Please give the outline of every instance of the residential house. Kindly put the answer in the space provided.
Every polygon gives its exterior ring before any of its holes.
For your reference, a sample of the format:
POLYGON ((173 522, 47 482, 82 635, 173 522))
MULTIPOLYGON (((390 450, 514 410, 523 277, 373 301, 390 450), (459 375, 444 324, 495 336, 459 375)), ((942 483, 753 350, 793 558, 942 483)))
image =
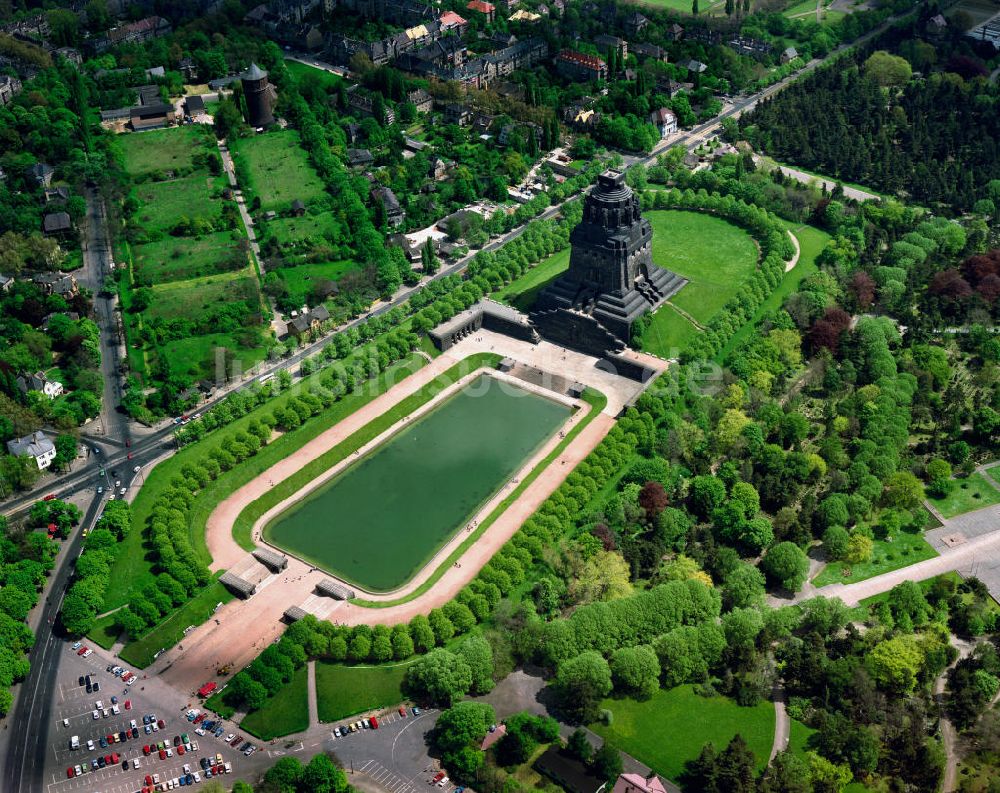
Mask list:
POLYGON ((61 237, 69 235, 73 229, 73 224, 70 215, 64 211, 45 214, 43 221, 43 231, 46 236, 54 236, 61 237))
POLYGON ((296 199, 292 201, 290 209, 291 215, 295 217, 300 217, 305 215, 306 208, 304 202, 300 199, 296 199))
MULTIPOLYGON (((374 117, 374 98, 370 95, 357 90, 352 90, 348 95, 348 105, 349 109, 355 111, 357 115, 370 117, 374 117)), ((385 105, 384 110, 385 115, 384 124, 391 125, 395 120, 395 116, 393 110, 389 107, 385 105)), ((377 119, 381 124, 382 120, 377 119)))
POLYGON ((780 60, 782 64, 786 64, 799 57, 799 55, 795 47, 789 46, 781 53, 780 60))
POLYGON ((417 112, 423 113, 427 113, 431 111, 433 106, 433 97, 424 89, 417 89, 407 93, 407 100, 415 106, 417 112))
MULTIPOLYGON (((428 177, 436 181, 440 181, 446 178, 448 165, 439 157, 435 156, 429 161, 428 172, 428 177)), ((4 277, 0 275, 0 280, 4 277)))
POLYGON ((764 56, 771 52, 772 47, 768 42, 758 39, 740 36, 737 36, 727 42, 728 46, 739 54, 752 57, 757 56, 764 56))
POLYGON ((333 62, 348 66, 352 57, 359 52, 365 55, 376 65, 385 65, 397 59, 401 55, 414 47, 413 42, 404 31, 380 40, 368 42, 350 38, 341 34, 335 34, 331 37, 328 52, 329 56, 333 62))
POLYGON ((556 748, 549 748, 535 761, 534 768, 542 774, 555 782, 560 787, 568 793, 597 793, 606 785, 605 781, 593 773, 579 760, 556 748))
POLYGON ((37 187, 46 188, 50 186, 55 170, 53 167, 43 162, 38 162, 27 169, 26 174, 28 179, 34 182, 37 187))
POLYGON ((446 32, 454 30, 459 36, 464 36, 468 28, 468 22, 454 11, 447 11, 438 19, 442 32, 446 32))
POLYGON ((585 82, 608 79, 607 63, 599 57, 569 50, 562 50, 556 58, 556 70, 565 78, 578 82, 585 82))
POLYGON ((536 143, 541 144, 542 134, 542 129, 539 125, 532 122, 523 122, 519 123, 512 123, 504 125, 501 129, 497 139, 498 144, 502 146, 508 146, 513 144, 518 140, 527 140, 527 134, 533 134, 536 140, 536 143))
POLYGON ((325 306, 321 305, 304 312, 290 321, 287 326, 289 335, 297 337, 311 331, 318 331, 322 322, 330 319, 330 315, 325 306))
POLYGON ((366 166, 372 163, 374 159, 371 153, 368 149, 353 149, 349 148, 346 152, 347 156, 348 164, 353 167, 357 167, 366 166))
POLYGON ((12 287, 14 282, 14 278, 8 275, 0 274, 0 291, 5 292, 9 292, 12 287))
POLYGON ((353 145, 357 144, 362 139, 362 129, 360 124, 355 122, 348 122, 343 128, 347 139, 347 143, 353 145))
POLYGON ((947 19, 941 14, 937 14, 929 19, 926 24, 926 32, 932 36, 941 36, 946 33, 948 26, 947 19))
POLYGON ((33 283, 40 287, 46 296, 56 294, 68 299, 78 294, 78 285, 74 275, 67 273, 47 272, 34 275, 31 279, 33 283))
POLYGON ((43 197, 46 204, 63 205, 68 201, 70 194, 68 187, 60 185, 60 186, 46 188, 43 193, 43 197))
POLYGON ((37 431, 29 435, 8 441, 7 448, 10 454, 19 457, 30 457, 34 459, 39 470, 43 470, 49 467, 56 455, 54 443, 42 431, 37 431))
POLYGON ((625 773, 618 776, 613 788, 612 793, 666 793, 665 787, 659 777, 652 773, 648 778, 636 773, 625 773))
POLYGON ((520 9, 508 17, 508 21, 515 22, 520 22, 529 24, 540 21, 542 17, 540 14, 525 10, 526 9, 520 9))
POLYGON ((188 115, 193 117, 205 114, 206 110, 204 100, 202 96, 197 95, 195 96, 189 96, 185 98, 185 108, 188 115))
POLYGON ((667 36, 669 40, 678 41, 683 38, 685 30, 681 25, 674 23, 667 28, 667 36))
POLYGON ((453 103, 446 106, 444 110, 444 122, 447 124, 452 124, 460 126, 467 126, 471 122, 472 112, 468 106, 456 103, 453 103))
POLYGON ((184 57, 179 63, 177 68, 182 75, 185 81, 191 81, 197 76, 197 66, 192 57, 184 57))
POLYGON ((623 24, 626 34, 632 37, 637 37, 649 24, 649 20, 638 11, 634 11, 626 17, 623 24))
POLYGON ((477 111, 472 114, 469 124, 474 134, 482 137, 488 134, 496 117, 490 114, 481 111, 477 111))
POLYGON ((405 235, 401 233, 390 235, 385 239, 387 243, 401 248, 408 262, 412 265, 421 261, 421 255, 422 251, 420 246, 416 245, 405 235))
POLYGON ((512 43, 485 56, 485 60, 494 67, 493 79, 511 74, 514 70, 529 68, 547 58, 549 54, 548 43, 541 37, 534 36, 529 38, 512 43))
POLYGON ((605 53, 611 50, 615 51, 621 61, 626 60, 628 53, 628 41, 612 35, 602 34, 594 37, 593 42, 599 52, 605 53))
POLYGON ((0 75, 0 106, 4 106, 10 103, 13 99, 22 89, 22 81, 15 76, 7 75, 0 75))
POLYGON ((506 724, 502 724, 492 726, 482 740, 480 750, 484 752, 487 751, 507 734, 506 724))
POLYGON ((465 6, 468 10, 480 13, 484 15, 487 24, 492 24, 495 18, 496 10, 494 5, 483 0, 472 0, 465 6))
POLYGON ((20 391, 24 394, 34 391, 40 392, 50 399, 54 399, 63 394, 64 388, 61 382, 49 379, 44 372, 38 372, 26 375, 19 376, 16 381, 20 391))
POLYGON ((83 61, 82 55, 77 49, 70 47, 61 47, 55 50, 55 54, 65 59, 75 66, 81 66, 83 61))
POLYGON ((130 23, 121 25, 108 31, 107 34, 90 40, 90 45, 95 52, 101 53, 111 48, 125 44, 138 44, 167 35, 173 30, 170 24, 165 18, 157 16, 152 16, 130 23))
POLYGON ((707 65, 699 61, 693 59, 681 64, 691 75, 699 75, 707 70, 707 65))
POLYGON ((668 54, 666 50, 657 45, 638 42, 634 42, 630 44, 630 51, 638 58, 647 58, 666 63, 668 60, 668 54))
POLYGON ((653 111, 650 115, 650 121, 657 129, 662 140, 678 131, 678 123, 676 115, 669 108, 661 108, 653 111))
POLYGON ((387 187, 379 187, 372 190, 371 195, 373 200, 380 201, 384 207, 386 220, 387 224, 392 227, 396 227, 402 224, 405 219, 405 213, 400 204, 397 197, 391 189, 387 187))

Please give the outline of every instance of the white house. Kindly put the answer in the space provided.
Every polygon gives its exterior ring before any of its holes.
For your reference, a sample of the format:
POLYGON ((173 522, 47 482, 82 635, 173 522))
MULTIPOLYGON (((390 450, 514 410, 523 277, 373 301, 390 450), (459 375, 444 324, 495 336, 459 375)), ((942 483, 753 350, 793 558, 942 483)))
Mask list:
POLYGON ((31 456, 35 461, 39 470, 43 470, 49 466, 56 455, 56 450, 52 441, 42 431, 37 431, 28 436, 8 441, 7 446, 9 454, 20 457, 31 456))
POLYGON ((678 132, 678 124, 676 115, 669 108, 661 108, 650 113, 650 121, 657 129, 662 139, 666 138, 670 135, 678 132))
POLYGON ((24 376, 18 376, 17 381, 18 385, 23 394, 32 391, 40 391, 51 400, 63 394, 64 390, 63 384, 59 381, 51 380, 42 372, 36 372, 36 373, 24 376))

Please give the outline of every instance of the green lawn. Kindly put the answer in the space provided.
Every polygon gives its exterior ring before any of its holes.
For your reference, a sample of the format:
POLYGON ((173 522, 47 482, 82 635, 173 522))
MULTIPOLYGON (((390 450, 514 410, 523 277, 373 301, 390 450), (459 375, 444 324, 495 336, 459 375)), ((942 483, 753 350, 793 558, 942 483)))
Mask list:
POLYGON ((232 143, 234 156, 246 165, 250 180, 249 186, 261 200, 261 210, 281 211, 288 208, 293 200, 299 199, 307 203, 325 194, 324 185, 308 161, 307 155, 300 145, 298 133, 292 130, 284 130, 265 133, 237 140, 232 143))
POLYGON ((785 274, 780 284, 764 301, 752 319, 737 331, 716 357, 716 361, 724 361, 731 351, 738 348, 748 335, 755 333, 757 324, 762 317, 780 308, 788 296, 797 290, 803 279, 818 271, 816 260, 830 238, 829 234, 814 227, 787 221, 781 221, 797 237, 800 247, 800 257, 794 268, 785 274))
MULTIPOLYGON (((358 392, 347 395, 326 411, 297 429, 283 434, 265 447, 255 456, 211 482, 195 499, 189 520, 189 538, 195 551, 207 565, 211 560, 205 541, 205 527, 208 516, 222 499, 313 438, 382 393, 405 376, 403 372, 412 373, 425 364, 423 357, 412 355, 385 371, 374 381, 358 392)), ((291 389, 280 396, 267 402, 249 414, 230 423, 226 432, 216 432, 158 464, 148 475, 133 504, 133 524, 143 530, 131 532, 123 542, 113 565, 110 584, 105 595, 105 609, 111 609, 128 602, 132 591, 153 580, 152 565, 146 556, 144 545, 148 519, 156 502, 185 464, 209 454, 235 432, 244 431, 250 422, 283 406, 298 392, 291 389)))
POLYGON ((187 374, 196 380, 208 377, 214 378, 217 374, 219 347, 235 351, 241 371, 247 371, 262 361, 267 355, 263 338, 266 328, 247 328, 240 331, 231 333, 218 333, 187 337, 166 342, 156 349, 158 354, 168 362, 171 372, 180 375, 187 374), (248 340, 252 340, 252 344, 247 346, 248 340))
MULTIPOLYGON (((181 285, 164 287, 165 284, 216 275, 246 268, 247 262, 246 255, 237 247, 241 236, 235 231, 220 231, 197 237, 165 237, 154 242, 133 246, 132 251, 137 286, 151 285, 158 289, 186 289, 190 286, 201 289, 200 283, 195 282, 181 285)), ((160 307, 157 299, 148 311, 155 314, 160 307)), ((168 318, 175 307, 166 310, 168 318)), ((227 280, 230 276, 223 276, 222 280, 227 280)))
POLYGON ((567 248, 548 257, 540 262, 518 278, 492 295, 492 299, 509 304, 523 311, 528 311, 532 307, 539 292, 546 286, 567 270, 569 265, 570 249, 567 248))
POLYGON ((403 702, 405 698, 401 690, 407 663, 374 666, 352 667, 317 660, 315 670, 317 694, 318 714, 321 722, 328 723, 366 711, 391 706, 403 702))
POLYGON ((890 542, 886 540, 875 540, 871 559, 867 562, 859 564, 840 562, 827 564, 811 583, 818 587, 834 583, 853 583, 908 566, 938 556, 937 552, 926 541, 922 533, 912 533, 905 531, 899 531, 890 542))
POLYGON ((966 478, 954 480, 952 489, 948 496, 941 498, 928 497, 928 501, 947 519, 971 511, 983 508, 1000 502, 1000 489, 989 481, 980 472, 975 472, 966 478))
POLYGON ((815 11, 817 4, 817 0, 802 0, 802 1, 788 8, 781 14, 786 17, 792 17, 812 11, 815 15, 815 11))
POLYGON ((156 173, 164 173, 170 170, 185 170, 193 166, 193 155, 200 148, 207 148, 211 140, 211 132, 201 125, 189 125, 180 127, 119 135, 115 139, 121 146, 125 168, 133 176, 140 179, 156 173))
POLYGON ((728 698, 719 696, 708 698, 697 696, 692 685, 682 685, 669 690, 659 690, 649 701, 639 702, 629 699, 607 699, 601 705, 613 713, 612 725, 594 724, 591 728, 620 750, 626 752, 664 776, 676 781, 682 775, 685 763, 697 757, 705 744, 711 742, 720 752, 737 733, 741 734, 754 754, 760 770, 767 764, 774 735, 774 703, 764 701, 752 708, 742 708, 728 698))
POLYGON ((313 287, 317 281, 324 280, 336 281, 349 271, 357 269, 358 265, 354 262, 346 260, 331 262, 303 264, 281 268, 277 271, 288 287, 289 295, 304 305, 313 287))
POLYGON ((257 293, 257 287, 254 279, 246 269, 241 273, 224 273, 153 286, 155 297, 146 313, 149 317, 161 317, 168 320, 180 318, 196 320, 206 311, 215 307, 219 304, 246 300, 253 306, 257 293))
POLYGON ((110 650, 119 637, 120 631, 116 623, 115 614, 111 614, 96 621, 93 628, 87 633, 87 639, 106 650, 110 650))
POLYGON ((249 714, 241 721, 240 728, 264 741, 304 731, 309 727, 307 666, 303 666, 293 674, 292 679, 267 700, 261 709, 249 714))
POLYGON ((190 626, 199 626, 209 618, 218 604, 227 602, 233 599, 233 594, 216 580, 194 596, 141 638, 127 644, 120 653, 121 658, 140 668, 144 668, 153 662, 155 654, 159 651, 171 647, 183 638, 185 629, 190 626))
POLYGON ((796 755, 803 756, 807 750, 807 743, 810 736, 818 731, 793 718, 790 721, 790 728, 788 749, 796 755))
POLYGON ((753 271, 758 260, 758 251, 754 240, 748 233, 732 223, 706 213, 678 210, 657 210, 644 213, 653 226, 652 257, 655 264, 673 271, 690 280, 671 300, 702 324, 707 323, 737 291, 753 271))
POLYGON ((167 232, 175 226, 181 218, 214 220, 221 213, 222 203, 218 200, 216 186, 218 177, 213 177, 205 171, 199 171, 192 175, 167 181, 142 183, 135 188, 135 195, 142 204, 132 220, 148 230, 167 232))
POLYGON ((653 314, 649 325, 643 336, 642 345, 644 350, 668 359, 676 358, 687 344, 701 332, 694 325, 669 304, 664 304, 653 314))
POLYGON ((1000 485, 1000 466, 994 466, 994 467, 985 469, 984 473, 986 477, 994 482, 998 485, 1000 485))
POLYGON ((307 214, 300 217, 283 217, 262 223, 263 229, 268 236, 273 236, 281 246, 312 239, 322 243, 327 234, 337 233, 338 225, 329 211, 317 214, 307 214))
POLYGON ((285 59, 285 66, 291 77, 299 84, 305 81, 316 81, 326 90, 334 89, 344 80, 339 75, 297 61, 285 59))

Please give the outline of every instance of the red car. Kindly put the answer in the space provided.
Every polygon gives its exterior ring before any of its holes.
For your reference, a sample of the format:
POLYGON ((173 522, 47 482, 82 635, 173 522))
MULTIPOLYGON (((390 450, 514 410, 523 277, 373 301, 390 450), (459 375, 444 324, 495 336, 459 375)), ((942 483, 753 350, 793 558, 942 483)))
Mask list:
POLYGON ((184 755, 186 750, 183 744, 176 746, 177 753, 180 757, 180 755, 184 755))
POLYGON ((152 786, 153 782, 151 775, 146 775, 144 781, 147 786, 152 786))
POLYGON ((205 713, 200 713, 202 714, 197 715, 194 720, 194 723, 197 724, 204 720, 206 715, 205 713))
POLYGON ((118 753, 112 753, 111 758, 112 759, 112 763, 116 764, 120 762, 120 757, 118 753))
POLYGON ((158 726, 160 729, 164 729, 165 725, 165 724, 164 720, 160 719, 157 722, 158 726))
POLYGON ((75 771, 73 767, 68 767, 67 770, 67 778, 73 778, 75 775, 75 771))
POLYGON ((406 717, 407 712, 405 707, 401 705, 398 709, 399 715, 404 718, 406 717))
POLYGON ((144 745, 143 748, 143 753, 145 756, 149 756, 151 752, 150 747, 149 745, 144 745))
POLYGON ((56 498, 55 494, 47 494, 43 499, 43 501, 50 501, 55 499, 56 498))
POLYGON ((164 749, 160 749, 159 752, 159 756, 161 760, 165 760, 166 758, 166 752, 164 749))
POLYGON ((131 703, 130 699, 126 699, 124 703, 124 706, 126 710, 130 710, 132 706, 131 703))
POLYGON ((82 646, 78 649, 77 653, 80 657, 81 656, 87 651, 88 647, 86 646, 82 646))

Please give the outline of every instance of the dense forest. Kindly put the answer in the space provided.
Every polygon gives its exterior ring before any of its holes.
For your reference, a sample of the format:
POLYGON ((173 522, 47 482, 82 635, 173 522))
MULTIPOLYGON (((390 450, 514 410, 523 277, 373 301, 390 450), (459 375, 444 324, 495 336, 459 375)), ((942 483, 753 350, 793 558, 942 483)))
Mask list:
POLYGON ((976 205, 980 200, 997 201, 997 187, 989 184, 1000 177, 1000 88, 986 79, 987 65, 963 44, 939 43, 936 47, 918 39, 897 40, 894 34, 891 40, 879 39, 878 46, 891 50, 863 51, 803 78, 741 119, 742 132, 761 150, 773 158, 892 194, 906 196, 922 205, 945 205, 957 210, 990 211, 976 205))

